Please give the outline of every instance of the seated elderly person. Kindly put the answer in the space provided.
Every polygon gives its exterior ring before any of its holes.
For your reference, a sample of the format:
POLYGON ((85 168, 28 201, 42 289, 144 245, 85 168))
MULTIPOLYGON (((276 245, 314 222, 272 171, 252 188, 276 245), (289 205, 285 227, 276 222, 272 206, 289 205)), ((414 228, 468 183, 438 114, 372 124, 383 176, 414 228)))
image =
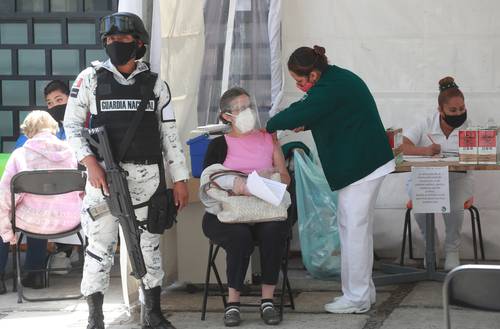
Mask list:
MULTIPOLYGON (((202 224, 204 233, 210 240, 219 245, 226 251, 227 275, 229 292, 228 301, 224 316, 224 322, 226 326, 236 326, 240 324, 240 293, 242 289, 250 258, 254 248, 254 241, 258 242, 259 247, 262 273, 262 284, 261 317, 266 324, 279 324, 280 316, 273 303, 273 297, 279 274, 281 261, 284 255, 286 242, 289 230, 286 221, 265 221, 252 224, 242 223, 226 223, 221 221, 216 212, 204 202, 207 207, 202 224)), ((220 119, 231 126, 230 132, 211 141, 206 153, 201 183, 203 192, 203 177, 207 177, 207 171, 216 164, 228 170, 236 170, 247 174, 256 171, 260 173, 273 171, 279 176, 282 183, 289 184, 290 180, 281 148, 269 133, 256 129, 256 122, 257 114, 251 107, 250 95, 243 88, 232 88, 225 92, 220 100, 220 119)), ((217 179, 217 184, 229 190, 231 195, 250 195, 247 188, 245 178, 225 176, 217 179)))
MULTIPOLYGON (((7 261, 9 244, 16 244, 17 240, 12 228, 10 215, 11 209, 11 200, 10 185, 12 177, 22 171, 56 169, 77 169, 77 162, 73 152, 66 141, 62 141, 55 136, 58 130, 58 124, 46 111, 33 111, 26 118, 21 126, 22 131, 28 138, 24 145, 16 150, 11 154, 0 182, 0 252, 0 294, 6 293, 4 278, 5 269, 7 261)), ((16 226, 27 231, 43 234, 51 234, 65 231, 77 226, 80 220, 81 198, 80 192, 72 192, 61 195, 47 196, 27 194, 16 194, 15 202, 16 212, 16 226)), ((26 259, 26 263, 33 265, 25 270, 35 270, 44 268, 46 264, 36 264, 28 259, 45 259, 35 253, 46 253, 46 249, 40 250, 29 246, 29 238, 26 259)), ((30 288, 44 288, 43 273, 31 272, 23 280, 23 284, 28 281, 30 288)))

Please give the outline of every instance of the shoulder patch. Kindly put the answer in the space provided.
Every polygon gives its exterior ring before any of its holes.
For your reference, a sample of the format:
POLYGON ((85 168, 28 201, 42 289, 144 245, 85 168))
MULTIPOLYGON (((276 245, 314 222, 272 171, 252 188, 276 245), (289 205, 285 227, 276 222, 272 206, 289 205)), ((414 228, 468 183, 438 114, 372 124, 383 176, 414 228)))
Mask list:
POLYGON ((161 121, 164 122, 175 122, 175 114, 170 101, 169 103, 164 106, 161 110, 161 121))
POLYGON ((79 91, 83 78, 79 77, 74 83, 71 89, 70 93, 70 97, 76 98, 78 95, 79 91))

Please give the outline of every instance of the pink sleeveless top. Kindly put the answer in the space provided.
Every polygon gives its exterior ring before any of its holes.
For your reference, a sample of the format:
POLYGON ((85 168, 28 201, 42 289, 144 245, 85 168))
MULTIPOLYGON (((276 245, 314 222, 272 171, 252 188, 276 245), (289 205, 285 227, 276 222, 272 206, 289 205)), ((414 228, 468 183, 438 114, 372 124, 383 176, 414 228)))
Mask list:
POLYGON ((246 173, 250 173, 255 170, 271 169, 273 166, 273 155, 274 145, 271 134, 259 131, 252 132, 254 133, 239 137, 232 137, 228 135, 225 135, 225 139, 227 144, 227 155, 223 165, 229 169, 238 170, 246 173))

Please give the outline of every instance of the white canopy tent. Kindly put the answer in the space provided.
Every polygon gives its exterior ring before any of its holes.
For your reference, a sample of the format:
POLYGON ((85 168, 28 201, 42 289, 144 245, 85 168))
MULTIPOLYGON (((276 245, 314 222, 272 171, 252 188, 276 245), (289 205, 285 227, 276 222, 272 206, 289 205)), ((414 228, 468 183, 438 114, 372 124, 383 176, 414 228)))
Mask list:
MULTIPOLYGON (((500 2, 493 0, 474 2, 465 0, 413 1, 382 0, 378 1, 320 0, 310 1, 288 0, 237 0, 215 1, 189 0, 160 0, 148 1, 120 0, 120 11, 132 11, 144 17, 143 13, 152 12, 153 40, 150 53, 153 66, 171 86, 179 131, 184 142, 188 137, 189 132, 199 124, 210 123, 200 121, 199 92, 207 56, 215 56, 207 51, 204 37, 216 27, 206 22, 208 5, 213 10, 220 10, 222 31, 219 36, 224 42, 234 37, 225 28, 232 10, 252 10, 253 6, 267 4, 267 46, 261 49, 268 59, 270 87, 265 89, 271 102, 269 109, 276 111, 302 96, 287 73, 286 61, 293 50, 300 46, 323 45, 331 63, 350 69, 363 78, 375 96, 383 122, 386 127, 407 127, 428 114, 436 111, 439 79, 447 75, 453 76, 465 94, 469 117, 474 124, 483 124, 491 117, 500 124, 500 43, 500 2)), ((407 200, 405 187, 406 175, 400 174, 387 177, 378 198, 375 224, 375 248, 381 256, 396 256, 400 243, 405 205, 407 200)), ((494 188, 500 180, 500 173, 475 173, 475 199, 481 213, 487 258, 500 259, 499 226, 495 225, 500 215, 500 189, 494 188)), ((470 230, 467 219, 464 223, 462 257, 471 258, 470 230)), ((442 236, 442 221, 437 220, 438 230, 442 236)), ((230 51, 218 56, 233 56, 236 52, 230 51)), ((262 54, 253 53, 249 60, 262 54)), ((171 237, 175 240, 175 233, 170 232, 171 237)), ((175 266, 170 258, 168 265, 175 266)), ((220 95, 220 89, 212 95, 220 95)), ((214 110, 207 105, 206 111, 214 110)))

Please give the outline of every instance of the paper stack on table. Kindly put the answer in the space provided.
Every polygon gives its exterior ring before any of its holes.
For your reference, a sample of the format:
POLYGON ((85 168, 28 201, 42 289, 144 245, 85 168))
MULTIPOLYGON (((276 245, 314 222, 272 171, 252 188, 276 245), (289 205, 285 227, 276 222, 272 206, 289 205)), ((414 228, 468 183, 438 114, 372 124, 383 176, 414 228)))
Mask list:
POLYGON ((403 158, 404 161, 413 162, 434 162, 432 161, 441 162, 458 162, 459 160, 458 156, 422 156, 408 155, 404 155, 403 158))
POLYGON ((275 181, 259 176, 257 172, 253 171, 247 178, 247 187, 249 192, 253 195, 259 198, 276 206, 280 205, 286 190, 286 184, 275 181))

